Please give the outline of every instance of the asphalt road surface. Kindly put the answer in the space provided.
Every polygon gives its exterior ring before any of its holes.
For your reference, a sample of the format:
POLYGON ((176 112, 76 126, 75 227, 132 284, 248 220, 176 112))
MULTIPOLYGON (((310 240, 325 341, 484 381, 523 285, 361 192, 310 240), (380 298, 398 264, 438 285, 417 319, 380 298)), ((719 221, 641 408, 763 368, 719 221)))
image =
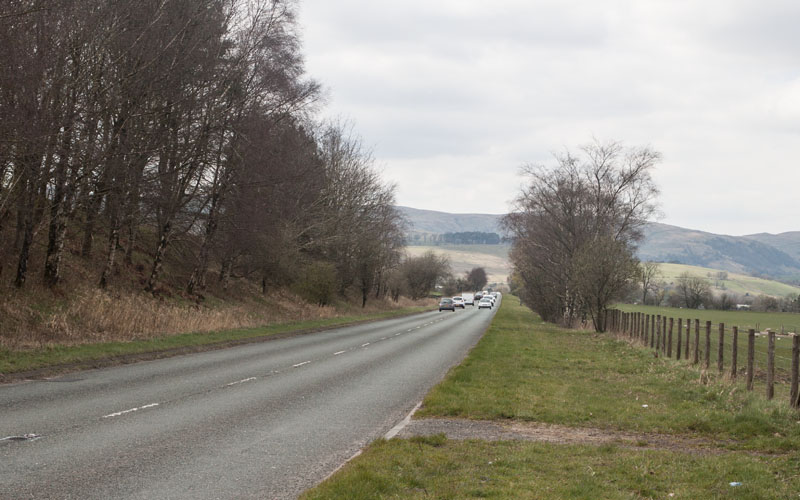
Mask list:
POLYGON ((432 386, 466 355, 488 326, 495 311, 468 306, 467 310, 434 312, 215 351, 106 369, 84 371, 42 381, 31 381, 0 386, 0 499, 190 499, 293 498, 315 485, 371 441, 382 436, 402 420, 432 386))

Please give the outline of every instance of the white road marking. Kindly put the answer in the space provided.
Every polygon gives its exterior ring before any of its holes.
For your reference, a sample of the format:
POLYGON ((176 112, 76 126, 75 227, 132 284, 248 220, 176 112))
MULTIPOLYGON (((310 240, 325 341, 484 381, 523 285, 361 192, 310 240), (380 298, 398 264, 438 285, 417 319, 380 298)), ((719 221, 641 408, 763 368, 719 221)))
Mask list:
POLYGON ((387 440, 394 438, 403 428, 409 424, 412 417, 415 412, 421 407, 422 401, 420 401, 403 420, 396 425, 390 430, 385 434, 384 438, 387 440))
POLYGON ((13 436, 15 435, 5 437, 0 439, 0 441, 12 440, 17 441, 33 441, 38 439, 42 436, 32 433, 28 433, 20 436, 13 436))
POLYGON ((293 368, 295 368, 311 363, 311 361, 306 361, 304 362, 303 362, 293 365, 293 368))
POLYGON ((146 405, 126 410, 110 414, 104 416, 101 418, 106 418, 115 417, 145 409, 154 407, 159 406, 159 402, 146 405))
POLYGON ((379 340, 386 340, 387 338, 388 337, 383 337, 379 340))
POLYGON ((368 342, 366 343, 361 345, 362 348, 367 346, 371 344, 368 342))
POLYGON ((244 379, 234 382, 232 382, 225 385, 227 386, 231 386, 239 384, 244 383, 251 381, 256 380, 256 377, 252 377, 244 379))
POLYGON ((398 332, 400 333, 397 333, 393 336, 397 336, 402 335, 403 332, 398 332))
POLYGON ((334 356, 342 354, 346 352, 347 351, 342 350, 344 351, 339 351, 335 353, 334 352, 334 356))

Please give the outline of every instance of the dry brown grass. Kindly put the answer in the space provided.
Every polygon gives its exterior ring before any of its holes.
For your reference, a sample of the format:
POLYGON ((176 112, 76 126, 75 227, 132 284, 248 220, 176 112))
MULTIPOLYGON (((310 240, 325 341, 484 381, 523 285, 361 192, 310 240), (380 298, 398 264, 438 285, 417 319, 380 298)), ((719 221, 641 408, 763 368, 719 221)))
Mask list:
POLYGON ((0 347, 11 349, 35 348, 50 345, 72 345, 109 341, 129 341, 190 332, 202 332, 264 326, 271 324, 292 321, 303 321, 369 313, 425 304, 425 301, 414 302, 404 298, 397 303, 386 300, 371 300, 365 309, 347 302, 332 306, 320 307, 308 304, 290 292, 278 289, 265 298, 261 296, 240 297, 231 302, 217 301, 212 305, 202 304, 174 298, 166 300, 141 292, 107 292, 91 287, 81 287, 61 296, 40 291, 9 293, 0 298, 0 347))

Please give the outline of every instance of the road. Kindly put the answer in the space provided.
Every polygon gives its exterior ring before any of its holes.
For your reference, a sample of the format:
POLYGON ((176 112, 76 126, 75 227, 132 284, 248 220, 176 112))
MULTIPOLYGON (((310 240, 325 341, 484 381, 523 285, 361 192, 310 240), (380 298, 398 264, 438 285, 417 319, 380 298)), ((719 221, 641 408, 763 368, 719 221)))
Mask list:
POLYGON ((487 328, 495 310, 467 310, 434 312, 208 352, 105 369, 85 371, 45 380, 0 386, 0 498, 95 499, 164 499, 293 498, 320 481, 371 441, 382 436, 405 417, 449 368, 459 362, 487 328))

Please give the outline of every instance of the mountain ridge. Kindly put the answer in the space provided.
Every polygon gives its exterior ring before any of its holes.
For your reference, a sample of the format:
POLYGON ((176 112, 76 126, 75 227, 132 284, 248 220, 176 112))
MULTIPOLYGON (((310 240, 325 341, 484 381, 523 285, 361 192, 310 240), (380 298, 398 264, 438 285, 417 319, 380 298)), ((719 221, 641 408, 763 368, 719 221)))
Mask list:
MULTIPOLYGON (((637 256, 641 259, 706 267, 762 277, 767 277, 800 284, 800 231, 791 231, 777 234, 759 233, 742 236, 733 236, 697 230, 651 221, 644 228, 644 238, 637 249, 637 256)), ((448 232, 466 232, 471 231, 504 233, 499 223, 503 215, 485 214, 456 214, 397 206, 399 210, 409 223, 409 242, 428 241, 431 235, 442 234, 448 232)))

